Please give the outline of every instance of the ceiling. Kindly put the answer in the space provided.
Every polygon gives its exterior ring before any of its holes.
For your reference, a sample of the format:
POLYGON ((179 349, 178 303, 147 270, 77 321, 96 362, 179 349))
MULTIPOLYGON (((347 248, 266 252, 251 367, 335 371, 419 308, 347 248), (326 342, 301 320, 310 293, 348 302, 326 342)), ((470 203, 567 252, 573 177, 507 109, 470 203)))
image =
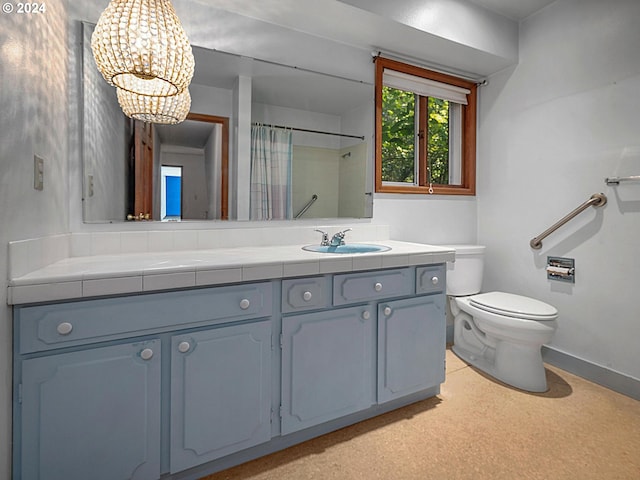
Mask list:
POLYGON ((494 12, 514 20, 519 21, 538 11, 544 7, 554 2, 556 0, 468 0, 474 3, 494 12))

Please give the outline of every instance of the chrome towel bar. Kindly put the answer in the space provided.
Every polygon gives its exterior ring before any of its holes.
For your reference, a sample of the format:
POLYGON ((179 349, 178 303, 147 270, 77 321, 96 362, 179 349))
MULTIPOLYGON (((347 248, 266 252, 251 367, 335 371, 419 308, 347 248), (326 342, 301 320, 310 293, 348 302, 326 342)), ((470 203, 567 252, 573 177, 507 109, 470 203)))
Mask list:
POLYGON ((610 186, 614 185, 618 185, 622 182, 640 182, 640 175, 632 175, 634 176, 616 177, 609 177, 605 178, 605 183, 610 186))
POLYGON ((540 249, 542 246, 542 240, 586 209, 590 206, 598 207, 603 206, 607 203, 607 197, 602 193, 594 193, 589 199, 574 210, 558 221, 556 223, 539 235, 533 238, 530 242, 531 249, 540 249))

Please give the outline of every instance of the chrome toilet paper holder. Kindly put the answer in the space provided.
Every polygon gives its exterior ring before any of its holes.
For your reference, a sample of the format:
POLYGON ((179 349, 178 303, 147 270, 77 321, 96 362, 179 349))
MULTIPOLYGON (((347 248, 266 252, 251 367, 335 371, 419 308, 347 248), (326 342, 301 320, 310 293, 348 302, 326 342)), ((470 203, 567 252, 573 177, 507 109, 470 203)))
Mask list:
POLYGON ((547 265, 546 269, 547 273, 547 279, 552 280, 556 280, 571 283, 575 283, 575 259, 569 258, 547 256, 547 265))

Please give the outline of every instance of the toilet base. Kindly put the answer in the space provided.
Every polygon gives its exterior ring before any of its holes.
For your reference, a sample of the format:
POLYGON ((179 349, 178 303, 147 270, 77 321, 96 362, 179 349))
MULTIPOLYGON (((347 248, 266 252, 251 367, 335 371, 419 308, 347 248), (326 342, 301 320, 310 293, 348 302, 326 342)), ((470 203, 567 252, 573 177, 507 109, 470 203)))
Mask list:
POLYGON ((470 315, 465 312, 459 311, 454 321, 454 344, 451 349, 459 358, 491 376, 507 384, 520 389, 532 392, 543 392, 547 391, 546 375, 541 354, 541 344, 527 344, 504 340, 480 331, 470 315))
POLYGON ((545 371, 542 359, 540 347, 534 347, 512 344, 505 342, 499 342, 494 352, 495 358, 486 358, 492 355, 479 355, 475 352, 469 351, 458 345, 453 345, 452 350, 457 356, 467 363, 500 381, 516 388, 526 391, 540 393, 548 390, 545 371))

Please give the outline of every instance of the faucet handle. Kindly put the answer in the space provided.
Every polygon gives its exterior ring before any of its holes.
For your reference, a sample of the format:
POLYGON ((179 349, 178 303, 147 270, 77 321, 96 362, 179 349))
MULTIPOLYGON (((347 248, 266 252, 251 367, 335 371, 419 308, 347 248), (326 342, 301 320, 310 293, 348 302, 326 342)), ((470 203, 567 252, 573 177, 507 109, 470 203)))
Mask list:
POLYGON ((329 244, 328 233, 324 231, 317 229, 315 229, 315 231, 321 233, 322 235, 321 245, 327 245, 329 244))

